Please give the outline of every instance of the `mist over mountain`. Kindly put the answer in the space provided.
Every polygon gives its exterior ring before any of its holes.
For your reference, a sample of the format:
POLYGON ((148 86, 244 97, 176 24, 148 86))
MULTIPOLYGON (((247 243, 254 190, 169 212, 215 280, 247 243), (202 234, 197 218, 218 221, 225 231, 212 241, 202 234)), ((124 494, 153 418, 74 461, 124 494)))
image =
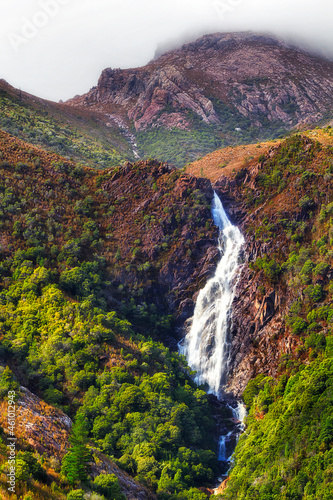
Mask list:
POLYGON ((249 0, 172 0, 168 3, 101 0, 41 0, 37 3, 18 0, 3 8, 0 23, 9 33, 15 56, 0 52, 3 78, 15 67, 22 89, 0 80, 0 498, 4 500, 329 500, 333 497, 333 61, 330 45, 332 4, 325 1, 249 0), (76 95, 65 102, 52 102, 27 92, 36 85, 44 95, 76 95), (49 46, 52 31, 58 43, 49 46), (89 81, 93 88, 82 94, 89 81))
MULTIPOLYGON (((158 45, 163 45, 170 40, 191 41, 205 34, 217 32, 253 31, 269 33, 283 38, 291 37, 297 45, 306 43, 309 50, 320 50, 332 57, 333 38, 331 26, 333 7, 329 0, 318 0, 315 4, 310 0, 282 0, 278 2, 273 0, 172 0, 165 4, 157 4, 152 0, 118 2, 117 0, 42 0, 38 2, 27 2, 23 0, 17 0, 3 5, 0 26, 2 35, 0 57, 3 78, 12 84, 40 97, 54 100, 67 99, 74 95, 86 92, 94 83, 101 71, 108 66, 126 68, 145 65, 151 60, 158 45), (15 49, 11 41, 12 35, 23 36, 24 40, 15 49), (23 32, 26 22, 32 23, 31 37, 27 38, 23 32), (51 3, 56 15, 50 16, 41 5, 51 3)), ((176 48, 174 44, 167 48, 176 48)))
POLYGON ((143 67, 124 70, 109 68, 103 71, 96 87, 86 94, 73 98, 66 103, 72 106, 92 110, 110 118, 111 122, 119 120, 134 133, 140 156, 147 155, 169 160, 179 166, 219 147, 276 137, 292 129, 330 119, 333 105, 333 63, 325 58, 305 51, 276 37, 249 32, 239 33, 218 33, 207 35, 173 50, 166 52, 143 67), (186 141, 186 149, 181 147, 186 141))
POLYGON ((19 137, 52 147, 54 151, 73 155, 104 166, 106 157, 113 165, 120 161, 154 157, 181 167, 220 147, 243 144, 280 137, 292 130, 332 121, 332 102, 333 62, 324 57, 267 34, 244 33, 218 33, 207 35, 166 52, 142 67, 123 70, 109 68, 103 71, 96 86, 87 93, 71 99, 66 103, 52 103, 33 96, 2 83, 3 91, 18 104, 32 107, 35 125, 46 120, 39 115, 44 108, 49 110, 49 117, 60 122, 61 133, 55 133, 56 129, 52 123, 48 124, 49 131, 56 134, 50 142, 48 135, 30 129, 28 124, 19 112, 9 118, 12 105, 6 100, 6 112, 1 119, 6 131, 19 137), (67 140, 64 125, 67 121, 78 136, 84 132, 86 144, 80 140, 76 148, 67 140))

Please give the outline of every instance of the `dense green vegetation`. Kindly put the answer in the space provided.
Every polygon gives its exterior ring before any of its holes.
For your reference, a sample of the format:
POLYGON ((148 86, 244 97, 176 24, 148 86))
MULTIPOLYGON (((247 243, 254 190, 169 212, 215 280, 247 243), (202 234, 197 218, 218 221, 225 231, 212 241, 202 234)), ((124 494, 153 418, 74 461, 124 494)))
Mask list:
POLYGON ((261 375, 250 381, 244 393, 244 398, 249 410, 247 428, 236 449, 235 462, 227 488, 220 498, 247 500, 327 500, 333 497, 333 455, 332 451, 333 437, 332 407, 333 401, 333 333, 332 329, 333 309, 332 269, 333 265, 333 220, 331 216, 333 196, 332 182, 333 164, 333 152, 331 147, 301 136, 292 136, 279 147, 272 158, 261 157, 262 167, 256 178, 256 186, 252 191, 243 181, 245 175, 238 175, 240 188, 246 196, 249 209, 268 206, 257 214, 255 238, 266 248, 265 253, 254 261, 251 266, 261 283, 261 293, 274 287, 282 297, 285 314, 283 336, 290 335, 295 346, 293 352, 286 354, 281 353, 278 378, 261 375))
MULTIPOLYGON (((261 140, 273 139, 287 133, 282 123, 271 123, 266 119, 262 127, 251 126, 251 121, 239 113, 236 109, 216 99, 212 98, 215 110, 220 120, 220 124, 208 125, 192 112, 187 111, 187 117, 191 125, 189 130, 184 130, 173 128, 169 130, 159 127, 148 130, 136 132, 139 150, 142 157, 151 157, 170 162, 179 168, 217 149, 232 145, 237 145, 251 143, 261 140)), ((172 107, 169 112, 173 112, 172 107)))
POLYGON ((245 396, 251 408, 247 423, 247 432, 240 438, 235 457, 235 464, 227 492, 222 498, 235 499, 268 499, 272 500, 289 499, 328 500, 332 498, 333 492, 332 472, 333 462, 332 444, 333 436, 332 401, 333 366, 332 353, 333 338, 329 336, 325 341, 325 337, 320 341, 311 342, 322 354, 308 366, 302 364, 297 373, 289 377, 282 376, 278 382, 268 377, 259 376, 254 383, 250 383, 245 396))
POLYGON ((160 127, 150 130, 137 132, 137 138, 140 155, 147 158, 151 157, 159 159, 161 161, 167 161, 178 167, 182 167, 186 164, 216 149, 221 148, 223 144, 219 134, 207 125, 204 124, 196 130, 182 130, 175 128, 168 130, 160 127))
MULTIPOLYGON (((135 334, 127 321, 94 305, 98 300, 99 273, 85 272, 88 296, 77 302, 69 301, 62 290, 67 289, 69 279, 60 277, 60 285, 55 285, 52 272, 27 259, 11 269, 11 284, 1 292, 0 323, 2 334, 1 356, 12 361, 14 369, 31 389, 42 395, 45 401, 59 406, 72 415, 78 413, 88 425, 87 431, 97 447, 109 456, 118 458, 118 464, 161 493, 161 498, 172 498, 166 492, 175 493, 212 480, 216 470, 216 457, 210 447, 215 445, 212 436, 213 426, 206 394, 195 387, 188 375, 184 360, 160 344, 135 334)), ((73 449, 63 465, 63 471, 71 485, 87 479, 84 466, 82 442, 73 436, 73 449), (75 470, 79 463, 81 470, 75 470)))
POLYGON ((101 169, 118 165, 125 160, 129 160, 133 157, 130 145, 116 128, 107 128, 100 119, 87 113, 82 116, 73 109, 65 109, 51 103, 47 106, 41 106, 37 100, 28 99, 23 96, 19 97, 0 89, 0 128, 5 131, 19 138, 90 166, 101 169))

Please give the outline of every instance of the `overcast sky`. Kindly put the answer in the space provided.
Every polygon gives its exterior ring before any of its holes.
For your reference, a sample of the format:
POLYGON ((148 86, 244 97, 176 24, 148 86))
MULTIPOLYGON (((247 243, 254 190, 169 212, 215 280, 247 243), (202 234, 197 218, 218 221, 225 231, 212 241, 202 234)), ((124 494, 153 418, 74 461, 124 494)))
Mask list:
POLYGON ((311 48, 324 52, 333 59, 333 0, 144 0, 9 0, 0 0, 0 76, 13 85, 36 95, 53 100, 66 99, 85 92, 96 83, 101 72, 105 67, 122 68, 142 66, 153 58, 158 45, 173 47, 178 43, 196 38, 207 33, 243 30, 264 31, 290 38, 311 48))

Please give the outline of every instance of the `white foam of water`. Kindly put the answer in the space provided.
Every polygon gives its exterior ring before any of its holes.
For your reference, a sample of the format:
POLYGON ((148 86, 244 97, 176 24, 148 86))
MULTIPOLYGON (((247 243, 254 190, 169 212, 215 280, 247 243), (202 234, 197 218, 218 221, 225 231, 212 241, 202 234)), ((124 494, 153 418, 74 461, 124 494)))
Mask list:
POLYGON ((214 222, 220 228, 219 243, 219 249, 222 254, 214 276, 199 293, 197 300, 190 330, 186 336, 182 346, 180 346, 180 352, 186 356, 189 366, 197 372, 195 380, 199 384, 207 383, 209 387, 209 392, 219 396, 223 387, 227 381, 230 350, 229 332, 231 323, 231 311, 240 263, 240 254, 244 239, 238 228, 231 223, 226 214, 218 195, 214 193, 212 212, 214 222))

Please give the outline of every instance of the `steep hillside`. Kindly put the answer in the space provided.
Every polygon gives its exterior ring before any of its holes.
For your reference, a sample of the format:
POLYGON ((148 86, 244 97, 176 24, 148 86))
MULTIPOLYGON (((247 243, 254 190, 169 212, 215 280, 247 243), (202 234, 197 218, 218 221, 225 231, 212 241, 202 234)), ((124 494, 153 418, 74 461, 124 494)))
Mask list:
MULTIPOLYGON (((175 344, 175 324, 181 324, 192 313, 194 296, 215 267, 217 233, 211 219, 210 204, 213 192, 209 182, 186 174, 154 161, 128 164, 101 172, 81 166, 0 132, 0 206, 1 228, 0 253, 0 393, 5 411, 9 389, 17 392, 17 492, 19 499, 29 492, 35 500, 46 498, 62 499, 71 490, 81 489, 102 499, 149 498, 157 491, 160 498, 205 499, 206 495, 197 488, 211 485, 219 470, 216 455, 217 442, 213 413, 231 417, 224 407, 213 408, 211 398, 192 381, 185 359, 160 343, 175 344), (126 489, 130 474, 136 480, 126 489), (28 388, 32 394, 19 387, 19 383, 28 388), (74 422, 69 435, 70 418, 74 422), (138 481, 150 489, 149 493, 138 481)), ((1 486, 5 485, 7 433, 0 432, 1 486)), ((83 491, 74 491, 67 498, 83 499, 83 491)), ((5 415, 2 421, 4 431, 8 430, 5 415)))
MULTIPOLYGON (((38 461, 34 458, 43 456, 42 469, 39 465, 39 475, 35 469, 32 476, 36 481, 32 481, 24 468, 24 464, 19 465, 18 477, 23 476, 24 481, 20 481, 19 488, 22 495, 28 492, 36 499, 40 498, 61 499, 66 499, 66 489, 61 483, 60 468, 61 462, 70 446, 70 433, 72 425, 71 419, 59 409, 49 405, 21 385, 17 402, 17 413, 15 431, 15 436, 19 440, 21 451, 21 460, 25 461, 27 465, 32 462, 38 470, 38 461), (33 455, 32 450, 37 454, 33 455)), ((91 442, 92 466, 94 477, 103 474, 114 474, 118 479, 121 491, 128 500, 147 500, 156 498, 149 490, 141 485, 128 474, 121 469, 104 454, 97 450, 91 442)), ((8 425, 7 418, 8 412, 6 399, 3 399, 0 404, 1 411, 0 416, 0 423, 4 430, 8 425)), ((5 495, 7 479, 4 468, 0 476, 0 492, 5 495)), ((0 459, 2 463, 6 458, 6 450, 0 444, 0 459)))
POLYGON ((0 79, 0 129, 28 142, 75 160, 85 165, 101 169, 121 164, 126 160, 135 159, 132 137, 127 132, 104 116, 83 109, 79 110, 65 105, 44 100, 14 88, 4 81, 0 79))
POLYGON ((260 157, 251 159, 246 157, 234 170, 219 178, 214 185, 231 217, 241 227, 246 239, 244 254, 244 265, 237 288, 234 304, 229 389, 233 393, 242 394, 249 410, 247 429, 236 448, 235 463, 228 482, 220 488, 220 499, 328 499, 332 497, 332 444, 333 440, 331 416, 332 396, 332 333, 333 303, 332 295, 333 261, 332 214, 333 136, 331 128, 293 136, 264 150, 260 157))
POLYGON ((292 128, 315 123, 332 115, 333 63, 320 57, 309 54, 295 47, 289 46, 273 37, 248 33, 228 33, 207 35, 178 49, 165 54, 141 68, 121 70, 111 68, 104 70, 97 85, 86 94, 70 100, 68 104, 76 107, 96 110, 107 116, 125 121, 136 136, 140 154, 170 161, 180 166, 224 145, 250 142, 277 137, 292 128))
MULTIPOLYGON (((8 390, 18 391, 17 437, 18 465, 17 480, 18 498, 30 493, 33 499, 95 499, 156 498, 163 500, 205 500, 220 470, 216 457, 218 424, 222 417, 227 433, 233 424, 231 412, 195 385, 185 359, 172 350, 182 332, 178 330, 191 315, 198 291, 213 273, 218 259, 217 232, 211 218, 212 185, 208 179, 199 178, 153 160, 130 163, 98 172, 0 132, 0 390, 3 428, 5 432, 8 390)), ((333 130, 329 127, 299 134, 271 143, 259 144, 218 151, 187 169, 211 178, 232 221, 239 225, 245 237, 244 260, 234 302, 230 360, 229 393, 243 396, 249 411, 246 430, 238 444, 230 477, 219 490, 220 499, 273 500, 329 500, 332 496, 333 432, 332 415, 333 221, 333 130), (229 161, 218 178, 219 164, 229 161)), ((7 433, 0 432, 1 486, 5 500, 7 433)))
POLYGON ((2 196, 2 253, 5 258, 17 250, 24 251, 32 247, 37 248, 41 258, 47 253, 51 255, 50 265, 60 269, 63 261, 72 268, 83 258, 88 258, 96 252, 105 260, 104 267, 108 270, 110 283, 105 293, 108 300, 116 302, 128 297, 128 288, 141 303, 143 297, 149 297, 166 314, 172 313, 179 314, 187 308, 198 283, 204 282, 206 276, 212 273, 218 253, 215 247, 217 232, 210 218, 210 204, 213 194, 209 181, 184 174, 164 164, 153 161, 129 164, 98 173, 93 169, 82 168, 65 159, 30 146, 1 132, 0 138, 3 191, 2 196))

